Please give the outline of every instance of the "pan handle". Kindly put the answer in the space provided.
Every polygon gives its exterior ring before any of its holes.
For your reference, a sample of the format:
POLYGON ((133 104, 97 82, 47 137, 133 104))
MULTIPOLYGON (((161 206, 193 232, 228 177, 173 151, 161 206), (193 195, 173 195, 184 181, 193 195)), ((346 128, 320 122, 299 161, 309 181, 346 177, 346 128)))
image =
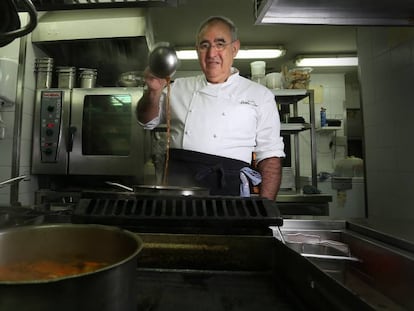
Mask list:
POLYGON ((300 253, 303 257, 310 258, 322 259, 333 260, 352 261, 357 262, 361 262, 361 260, 355 257, 351 256, 346 256, 330 255, 316 254, 300 253))
POLYGON ((23 175, 16 177, 3 181, 0 182, 0 188, 9 184, 12 184, 16 182, 16 183, 21 181, 27 177, 26 175, 23 175))
POLYGON ((118 183, 110 182, 111 181, 106 181, 105 183, 112 186, 119 187, 119 188, 133 192, 135 190, 132 188, 118 183))

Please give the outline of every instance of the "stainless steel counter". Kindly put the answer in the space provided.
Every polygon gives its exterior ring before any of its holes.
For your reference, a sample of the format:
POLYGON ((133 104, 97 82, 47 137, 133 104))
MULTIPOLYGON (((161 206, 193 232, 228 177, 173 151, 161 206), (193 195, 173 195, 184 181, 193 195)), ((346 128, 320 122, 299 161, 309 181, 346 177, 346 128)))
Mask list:
POLYGON ((332 200, 332 196, 324 194, 303 194, 297 193, 287 194, 283 193, 278 194, 276 199, 277 205, 282 215, 285 217, 296 215, 302 215, 325 216, 329 216, 329 204, 332 200))
MULTIPOLYGON (((375 301, 366 301, 364 295, 357 295, 350 290, 348 274, 341 276, 345 271, 340 263, 332 262, 341 282, 332 276, 332 268, 328 273, 300 254, 271 237, 259 236, 242 236, 146 234, 138 233, 143 241, 143 248, 139 257, 138 275, 139 293, 139 309, 152 310, 222 310, 326 310, 375 310, 378 305, 375 301)), ((381 297, 385 307, 393 307, 386 310, 397 310, 398 305, 391 302, 383 295, 375 292, 376 297, 381 297)))
POLYGON ((400 241, 400 243, 405 243, 414 244, 414 231, 413 220, 398 220, 386 219, 371 218, 367 219, 355 219, 349 220, 349 223, 357 226, 364 229, 382 236, 387 236, 391 239, 394 239, 400 241))
MULTIPOLYGON (((396 229, 392 222, 360 220, 353 221, 337 220, 300 220, 286 219, 281 230, 287 245, 304 256, 310 261, 353 292, 361 297, 371 305, 374 310, 414 310, 414 302, 411 296, 414 285, 414 243, 391 234, 389 230, 395 233, 396 229), (336 258, 326 251, 331 247, 342 248, 346 245, 346 255, 336 258), (319 251, 314 254, 312 250, 319 251), (381 227, 386 231, 380 231, 381 227)), ((278 230, 274 230, 274 236, 277 237, 281 235, 278 230)), ((403 228, 400 233, 408 233, 403 228)), ((298 278, 302 277, 298 273, 298 278)))
POLYGON ((332 201, 332 197, 331 195, 323 194, 313 194, 309 195, 305 194, 284 194, 282 193, 277 196, 276 202, 281 203, 327 203, 332 201))

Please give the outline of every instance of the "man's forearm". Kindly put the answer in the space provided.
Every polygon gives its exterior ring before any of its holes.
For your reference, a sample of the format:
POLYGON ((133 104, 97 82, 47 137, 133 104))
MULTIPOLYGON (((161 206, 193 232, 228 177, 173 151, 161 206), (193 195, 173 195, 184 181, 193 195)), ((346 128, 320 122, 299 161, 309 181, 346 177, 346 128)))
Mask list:
POLYGON ((271 157, 273 158, 268 158, 263 160, 259 162, 257 167, 259 172, 261 173, 262 178, 262 182, 260 188, 260 196, 267 198, 271 200, 275 200, 278 192, 280 188, 282 173, 282 164, 281 158, 275 157, 271 157))
POLYGON ((159 115, 159 103, 161 96, 162 92, 153 92, 146 90, 143 95, 139 101, 137 107, 137 118, 140 122, 145 124, 146 123, 152 120, 159 115))

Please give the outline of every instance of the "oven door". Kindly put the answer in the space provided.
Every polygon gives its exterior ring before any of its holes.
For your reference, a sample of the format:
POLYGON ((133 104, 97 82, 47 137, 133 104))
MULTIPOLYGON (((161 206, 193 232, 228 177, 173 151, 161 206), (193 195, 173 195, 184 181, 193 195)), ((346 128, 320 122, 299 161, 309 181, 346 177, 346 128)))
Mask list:
POLYGON ((69 130, 69 174, 78 175, 109 175, 138 176, 143 175, 144 159, 144 131, 137 122, 135 115, 137 103, 143 93, 143 88, 126 88, 115 87, 111 88, 72 89, 71 120, 69 130))

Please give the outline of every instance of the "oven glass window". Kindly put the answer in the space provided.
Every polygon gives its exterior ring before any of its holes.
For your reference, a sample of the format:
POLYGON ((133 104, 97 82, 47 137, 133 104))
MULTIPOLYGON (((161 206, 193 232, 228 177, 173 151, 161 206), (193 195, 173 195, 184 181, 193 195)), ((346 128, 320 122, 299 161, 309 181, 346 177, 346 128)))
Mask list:
POLYGON ((131 103, 132 99, 130 95, 121 95, 85 95, 84 104, 82 134, 82 153, 85 155, 108 155, 125 156, 129 155, 131 140, 131 103))

